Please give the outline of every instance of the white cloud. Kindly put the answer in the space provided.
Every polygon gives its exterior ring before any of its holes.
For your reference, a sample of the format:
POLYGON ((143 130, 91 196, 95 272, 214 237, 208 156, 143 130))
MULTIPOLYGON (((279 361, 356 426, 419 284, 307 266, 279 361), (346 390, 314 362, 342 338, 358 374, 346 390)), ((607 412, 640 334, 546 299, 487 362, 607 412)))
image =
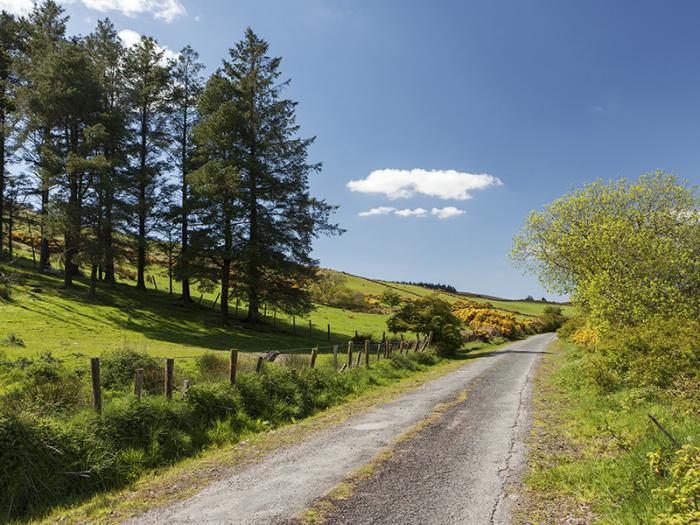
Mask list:
POLYGON ((143 14, 152 14, 154 18, 161 19, 167 22, 171 22, 176 18, 186 14, 186 10, 183 4, 178 0, 78 0, 87 7, 102 12, 113 11, 117 11, 129 17, 134 17, 143 14))
POLYGON ((408 198, 418 194, 445 199, 465 200, 471 198, 471 192, 484 189, 493 186, 499 186, 503 183, 496 177, 486 174, 474 174, 449 170, 431 170, 415 169, 409 170, 393 169, 373 170, 367 178, 348 182, 347 187, 354 192, 385 194, 389 199, 408 198))
POLYGON ((367 211, 361 212, 358 215, 361 217, 379 215, 386 215, 392 213, 396 211, 396 209, 392 207, 376 207, 378 208, 373 208, 367 211))
POLYGON ((0 0, 0 11, 4 10, 10 13, 18 15, 25 15, 29 13, 32 9, 34 4, 32 0, 0 0))
POLYGON ((440 219, 445 219, 462 215, 466 212, 465 211, 452 206, 441 208, 432 208, 431 213, 432 215, 436 216, 440 219))
POLYGON ((415 209, 401 209, 394 212, 397 216, 404 217, 421 217, 425 216, 428 212, 425 208, 417 208, 415 209))
MULTIPOLYGON (((138 43, 141 39, 141 35, 135 31, 129 29, 125 29, 118 32, 118 36, 126 47, 131 47, 138 43)), ((164 60, 173 59, 177 58, 179 54, 169 49, 169 48, 158 45, 157 48, 164 53, 163 58, 164 60)))

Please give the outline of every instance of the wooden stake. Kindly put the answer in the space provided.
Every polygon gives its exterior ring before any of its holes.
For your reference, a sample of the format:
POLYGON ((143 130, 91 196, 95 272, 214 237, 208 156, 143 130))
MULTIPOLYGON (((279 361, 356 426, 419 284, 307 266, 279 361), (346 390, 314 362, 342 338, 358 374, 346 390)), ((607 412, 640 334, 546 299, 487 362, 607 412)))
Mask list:
POLYGON ((365 366, 369 368, 370 358, 370 342, 369 340, 365 340, 365 346, 364 350, 365 358, 365 366))
POLYGON ((312 335, 312 322, 313 321, 309 320, 309 336, 311 339, 312 335))
POLYGON ((333 365, 335 370, 337 371, 338 369, 338 352, 339 346, 334 344, 333 349, 333 365))
POLYGON ((144 368, 139 368, 135 370, 134 387, 134 393, 137 400, 140 401, 142 393, 143 386, 144 372, 144 368))
POLYGON ((236 381, 237 364, 238 356, 238 351, 231 348, 229 358, 229 381, 231 385, 234 385, 236 381))
POLYGON ((172 399, 173 389, 174 363, 174 358, 167 358, 165 364, 165 397, 168 401, 172 399))
POLYGON ((90 359, 91 365, 92 393, 93 393, 93 404, 95 411, 99 414, 101 413, 102 407, 101 389, 100 380, 100 367, 99 358, 95 357, 90 359))
POLYGON ((198 302, 198 305, 202 305, 201 304, 203 298, 203 294, 201 294, 198 302))
POLYGON ((157 291, 157 288, 158 290, 155 278, 155 276, 151 276, 152 282, 154 286, 154 287, 157 291))
POLYGON ((328 323, 327 328, 327 340, 330 341, 331 337, 331 327, 330 323, 328 323))
POLYGON ((352 368, 353 347, 353 341, 349 341, 347 351, 347 369, 352 368))
POLYGON ((215 300, 212 305, 212 310, 214 309, 219 299, 220 295, 220 293, 218 293, 215 299, 215 300))
POLYGON ((311 353, 310 368, 314 368, 315 366, 318 351, 318 347, 316 347, 312 349, 311 353))
POLYGON ((256 369, 256 373, 261 373, 263 368, 264 357, 263 356, 259 356, 257 360, 256 369))

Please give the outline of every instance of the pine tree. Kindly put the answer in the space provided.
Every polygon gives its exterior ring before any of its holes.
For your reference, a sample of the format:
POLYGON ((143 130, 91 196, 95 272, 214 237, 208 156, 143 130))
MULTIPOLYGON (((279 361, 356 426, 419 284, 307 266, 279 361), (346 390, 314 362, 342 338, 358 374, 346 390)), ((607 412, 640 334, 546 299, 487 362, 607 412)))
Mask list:
POLYGON ((121 222, 124 207, 121 197, 126 188, 126 172, 128 167, 127 148, 128 132, 127 121, 128 117, 125 87, 126 82, 123 65, 125 49, 110 19, 99 20, 95 30, 87 39, 88 51, 100 81, 102 97, 102 113, 100 120, 104 128, 103 152, 108 168, 100 173, 100 178, 95 184, 97 194, 96 238, 99 261, 97 278, 115 286, 115 260, 116 250, 114 233, 116 226, 121 222))
POLYGON ((36 4, 28 18, 26 47, 20 61, 20 72, 23 83, 19 96, 24 116, 24 124, 22 132, 22 140, 25 145, 25 161, 32 165, 34 174, 38 181, 37 193, 40 197, 40 253, 39 268, 42 272, 49 267, 49 238, 51 234, 48 230, 50 191, 55 179, 62 168, 60 158, 55 148, 55 137, 56 127, 50 115, 42 112, 42 94, 37 91, 37 80, 46 67, 45 63, 65 42, 66 23, 68 18, 61 7, 52 0, 47 0, 41 4, 36 4))
POLYGON ((211 159, 211 151, 222 150, 216 162, 226 162, 224 166, 208 171, 213 178, 217 172, 234 177, 234 168, 240 178, 235 204, 230 211, 235 216, 232 248, 235 254, 233 274, 245 293, 248 303, 248 320, 257 322, 262 301, 288 312, 303 312, 312 307, 306 285, 315 277, 318 262, 310 256, 312 240, 321 233, 336 234, 342 231, 328 220, 335 207, 310 196, 308 177, 322 166, 308 161, 308 149, 315 139, 299 138, 295 115, 296 103, 281 96, 288 82, 280 82, 280 58, 268 57, 268 44, 248 28, 243 40, 229 51, 230 60, 224 62, 223 68, 207 86, 206 92, 216 90, 221 100, 219 105, 208 106, 210 98, 205 91, 204 101, 200 106, 202 122, 197 137, 205 155, 211 159))
POLYGON ((235 241, 239 238, 234 231, 241 215, 240 198, 240 175, 236 152, 239 146, 236 131, 240 126, 240 115, 237 109, 231 102, 235 96, 235 91, 231 82, 216 73, 208 82, 198 105, 202 119, 195 129, 195 139, 200 147, 200 155, 206 159, 201 167, 188 176, 188 182, 191 186, 194 208, 200 227, 192 233, 192 247, 190 257, 190 270, 197 278, 203 289, 209 289, 219 282, 221 289, 221 325, 227 324, 231 277, 235 253, 235 241))
POLYGON ((103 156, 96 149, 103 140, 104 128, 99 122, 101 111, 101 87, 94 67, 89 58, 84 41, 75 39, 64 44, 47 56, 34 79, 34 107, 37 114, 43 115, 43 120, 52 123, 56 130, 51 148, 60 160, 61 167, 55 179, 59 200, 55 209, 62 211, 60 218, 65 240, 64 257, 64 287, 71 287, 73 278, 79 271, 78 258, 82 251, 81 235, 85 217, 83 206, 96 174, 102 170, 103 156))
POLYGON ((155 40, 149 37, 142 37, 140 41, 127 50, 125 60, 125 75, 128 80, 127 91, 131 109, 133 141, 131 147, 135 161, 132 167, 134 193, 131 197, 137 220, 137 289, 146 290, 145 274, 147 243, 147 237, 153 226, 153 211, 158 199, 158 192, 164 166, 162 155, 167 147, 166 119, 168 98, 167 93, 170 80, 170 70, 164 63, 164 52, 158 46, 155 40))
POLYGON ((200 74, 204 67, 199 61, 199 54, 189 46, 185 46, 180 52, 174 63, 172 74, 173 88, 171 95, 172 113, 171 123, 173 134, 173 158, 180 172, 180 187, 181 198, 179 223, 181 227, 180 240, 180 254, 178 258, 178 272, 182 285, 182 300, 187 302, 191 301, 190 288, 190 272, 188 268, 189 228, 189 216, 191 211, 189 201, 188 173, 193 169, 194 159, 194 146, 192 136, 192 129, 196 125, 198 117, 196 110, 197 100, 202 91, 203 83, 200 74))
POLYGON ((18 65, 19 55, 24 45, 24 37, 19 20, 3 10, 0 14, 0 256, 2 256, 4 245, 4 238, 3 219, 5 215, 4 204, 6 176, 6 171, 11 150, 10 142, 13 129, 13 116, 17 109, 15 102, 17 95, 17 87, 19 82, 18 73, 18 65))

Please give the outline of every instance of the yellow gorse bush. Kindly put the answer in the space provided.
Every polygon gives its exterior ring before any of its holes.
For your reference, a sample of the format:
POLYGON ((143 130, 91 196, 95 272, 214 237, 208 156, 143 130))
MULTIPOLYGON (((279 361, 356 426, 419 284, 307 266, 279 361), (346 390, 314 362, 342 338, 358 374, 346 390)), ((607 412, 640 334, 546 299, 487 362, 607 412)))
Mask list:
POLYGON ((464 307, 464 302, 456 303, 457 308, 454 311, 455 315, 472 329, 476 334, 495 335, 513 339, 528 334, 537 333, 541 328, 541 321, 534 319, 518 320, 515 314, 485 307, 479 303, 475 303, 479 307, 464 307))

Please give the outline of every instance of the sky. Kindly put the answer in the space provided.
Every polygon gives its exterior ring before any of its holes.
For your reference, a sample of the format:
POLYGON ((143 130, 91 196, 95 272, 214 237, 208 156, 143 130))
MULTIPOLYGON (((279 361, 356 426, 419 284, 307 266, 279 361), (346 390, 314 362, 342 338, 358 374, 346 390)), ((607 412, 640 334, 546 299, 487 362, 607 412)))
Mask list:
MULTIPOLYGON (((700 3, 691 1, 598 1, 550 0, 524 1, 267 0, 69 0, 62 2, 71 18, 68 29, 75 34, 90 33, 97 19, 109 15, 127 43, 140 33, 154 36, 172 54, 188 44, 196 49, 211 74, 249 26, 270 43, 270 54, 283 57, 282 73, 292 81, 285 95, 299 102, 297 115, 303 136, 317 136, 310 159, 323 162, 323 170, 311 178, 312 194, 340 206, 334 218, 347 232, 340 237, 320 238, 313 249, 322 266, 374 278, 450 283, 460 290, 516 298, 528 296, 558 298, 544 290, 534 276, 525 275, 509 261, 511 242, 529 212, 594 179, 635 178, 645 172, 661 168, 698 185, 700 178, 700 3)), ((31 7, 31 0, 0 0, 0 8, 20 12, 31 7)))

